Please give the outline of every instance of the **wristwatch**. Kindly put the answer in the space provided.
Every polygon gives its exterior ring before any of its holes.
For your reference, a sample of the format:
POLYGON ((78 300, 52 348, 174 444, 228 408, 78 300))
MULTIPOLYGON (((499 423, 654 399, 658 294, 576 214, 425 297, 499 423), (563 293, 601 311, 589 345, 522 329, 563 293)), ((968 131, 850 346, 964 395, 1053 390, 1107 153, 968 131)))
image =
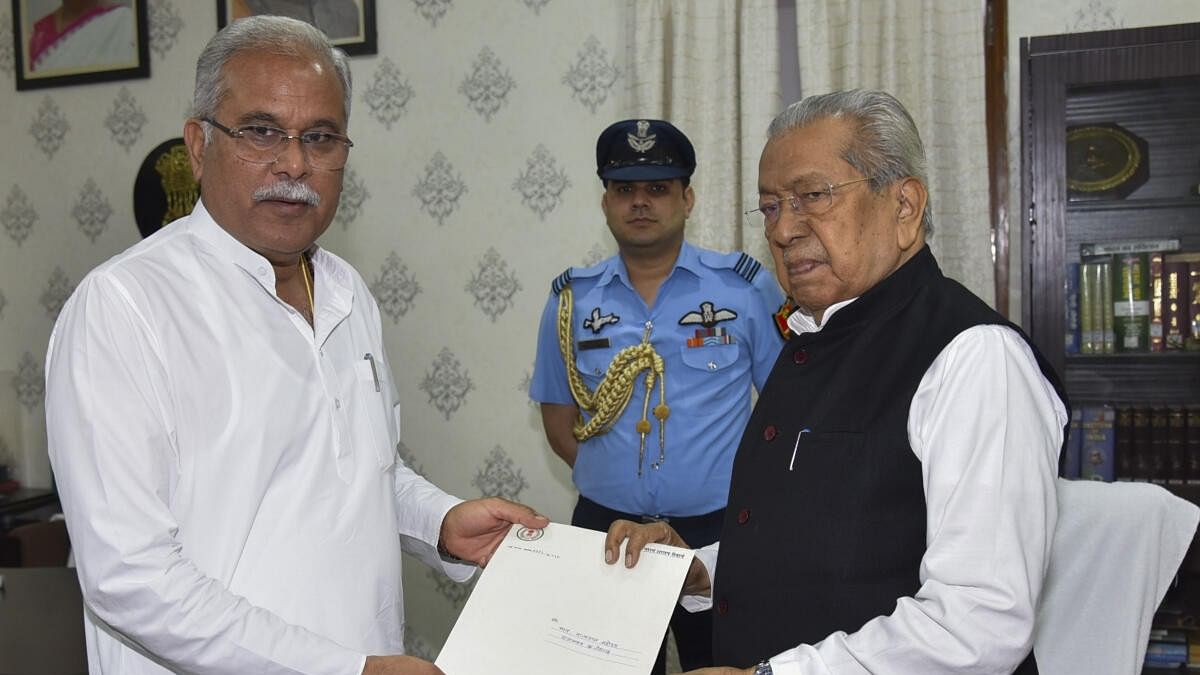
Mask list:
POLYGON ((756 665, 754 672, 754 675, 773 675, 773 671, 769 661, 765 659, 756 665))

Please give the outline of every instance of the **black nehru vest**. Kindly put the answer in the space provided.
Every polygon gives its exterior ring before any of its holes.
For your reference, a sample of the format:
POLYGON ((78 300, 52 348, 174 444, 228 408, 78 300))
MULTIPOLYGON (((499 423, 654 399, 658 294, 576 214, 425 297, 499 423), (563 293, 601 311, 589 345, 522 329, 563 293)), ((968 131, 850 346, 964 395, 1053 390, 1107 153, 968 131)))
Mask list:
MULTIPOLYGON (((1067 404, 1059 379, 1025 334, 956 282, 943 276, 928 246, 883 281, 832 316, 821 331, 793 337, 783 348, 757 403, 735 456, 714 587, 714 663, 745 667, 802 643, 814 644, 835 631, 854 632, 874 617, 892 614, 900 597, 913 596, 919 589, 918 568, 925 549, 926 512, 920 464, 907 442, 907 422, 911 400, 924 374, 946 345, 964 330, 977 325, 998 324, 1015 329, 1031 346, 1042 372, 1067 404)), ((1016 673, 1037 673, 1032 652, 1016 673)))

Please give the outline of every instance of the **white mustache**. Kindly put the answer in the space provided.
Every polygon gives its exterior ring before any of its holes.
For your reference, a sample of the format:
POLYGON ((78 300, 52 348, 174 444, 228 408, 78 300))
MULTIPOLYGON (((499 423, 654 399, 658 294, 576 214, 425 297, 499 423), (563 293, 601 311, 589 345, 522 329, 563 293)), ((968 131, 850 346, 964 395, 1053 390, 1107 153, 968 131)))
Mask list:
POLYGON ((321 199, 320 194, 306 184, 298 181, 289 181, 285 180, 257 189, 252 196, 255 202, 260 202, 270 200, 280 200, 305 203, 314 207, 319 205, 321 199))

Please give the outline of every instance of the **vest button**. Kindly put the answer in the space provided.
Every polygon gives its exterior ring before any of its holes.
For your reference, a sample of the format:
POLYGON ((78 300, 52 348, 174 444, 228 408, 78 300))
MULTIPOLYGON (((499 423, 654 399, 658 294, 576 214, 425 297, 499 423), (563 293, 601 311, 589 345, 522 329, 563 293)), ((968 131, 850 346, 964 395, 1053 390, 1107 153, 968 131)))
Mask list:
POLYGON ((793 360, 795 364, 800 365, 805 364, 808 360, 808 355, 807 351, 803 349, 800 349, 793 353, 793 360))
POLYGON ((764 429, 763 436, 766 441, 771 441, 775 439, 778 433, 776 427, 773 425, 769 425, 764 429))
POLYGON ((720 615, 726 615, 729 609, 727 600, 721 599, 717 604, 717 610, 720 615))
POLYGON ((738 524, 745 524, 750 518, 750 509, 742 509, 738 514, 737 519, 738 524))

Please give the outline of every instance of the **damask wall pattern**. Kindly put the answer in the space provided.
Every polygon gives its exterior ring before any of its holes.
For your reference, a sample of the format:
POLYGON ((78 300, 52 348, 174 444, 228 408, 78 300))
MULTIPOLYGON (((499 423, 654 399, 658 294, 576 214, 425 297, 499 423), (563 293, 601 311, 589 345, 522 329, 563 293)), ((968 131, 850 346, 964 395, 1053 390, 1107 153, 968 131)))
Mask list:
MULTIPOLYGON (((608 256, 613 248, 599 209, 600 185, 594 174, 594 140, 604 125, 637 112, 623 108, 622 2, 585 4, 577 0, 390 0, 377 3, 378 54, 351 58, 355 87, 350 135, 355 140, 338 214, 320 243, 357 266, 381 306, 387 346, 402 396, 402 459, 445 489, 466 498, 492 494, 526 501, 557 520, 568 520, 574 497, 568 470, 546 447, 537 411, 527 399, 538 319, 551 281, 563 268, 608 256)), ((0 8, 0 127, 7 137, 0 176, 0 462, 15 464, 18 479, 34 487, 51 481, 45 450, 43 374, 47 337, 64 302, 89 269, 139 240, 133 217, 132 186, 141 161, 160 142, 180 135, 190 98, 195 57, 216 28, 216 3, 152 0, 148 4, 152 78, 15 92, 9 4, 0 8)), ((412 560, 405 569, 411 650, 435 655, 472 586, 452 583, 412 560)))
MULTIPOLYGON (((536 408, 527 401, 537 323, 550 283, 566 266, 593 264, 614 250, 599 209, 600 185, 594 174, 594 140, 602 128, 614 120, 648 114, 632 108, 626 22, 632 3, 576 0, 379 0, 377 8, 379 54, 351 58, 356 88, 350 134, 355 141, 336 220, 320 243, 356 265, 381 305, 386 342, 402 400, 402 459, 417 471, 459 496, 502 495, 530 503, 557 521, 568 520, 574 497, 569 471, 545 445, 536 408)), ((64 301, 88 270, 136 242, 131 187, 142 158, 163 140, 179 136, 188 107, 195 58, 216 27, 215 2, 148 0, 152 77, 140 80, 15 92, 10 3, 0 3, 0 122, 5 143, 0 166, 0 460, 15 464, 18 478, 32 486, 50 485, 45 448, 43 374, 47 336, 64 301)), ((1131 0, 1071 0, 1048 7, 1026 0, 1009 0, 1014 35, 1070 31, 1081 15, 1151 23, 1197 20, 1191 0, 1136 4, 1131 0), (1021 23, 1025 11, 1037 12, 1037 26, 1021 23)), ((470 590, 407 560, 405 576, 409 650, 426 657, 436 654, 470 590)))

